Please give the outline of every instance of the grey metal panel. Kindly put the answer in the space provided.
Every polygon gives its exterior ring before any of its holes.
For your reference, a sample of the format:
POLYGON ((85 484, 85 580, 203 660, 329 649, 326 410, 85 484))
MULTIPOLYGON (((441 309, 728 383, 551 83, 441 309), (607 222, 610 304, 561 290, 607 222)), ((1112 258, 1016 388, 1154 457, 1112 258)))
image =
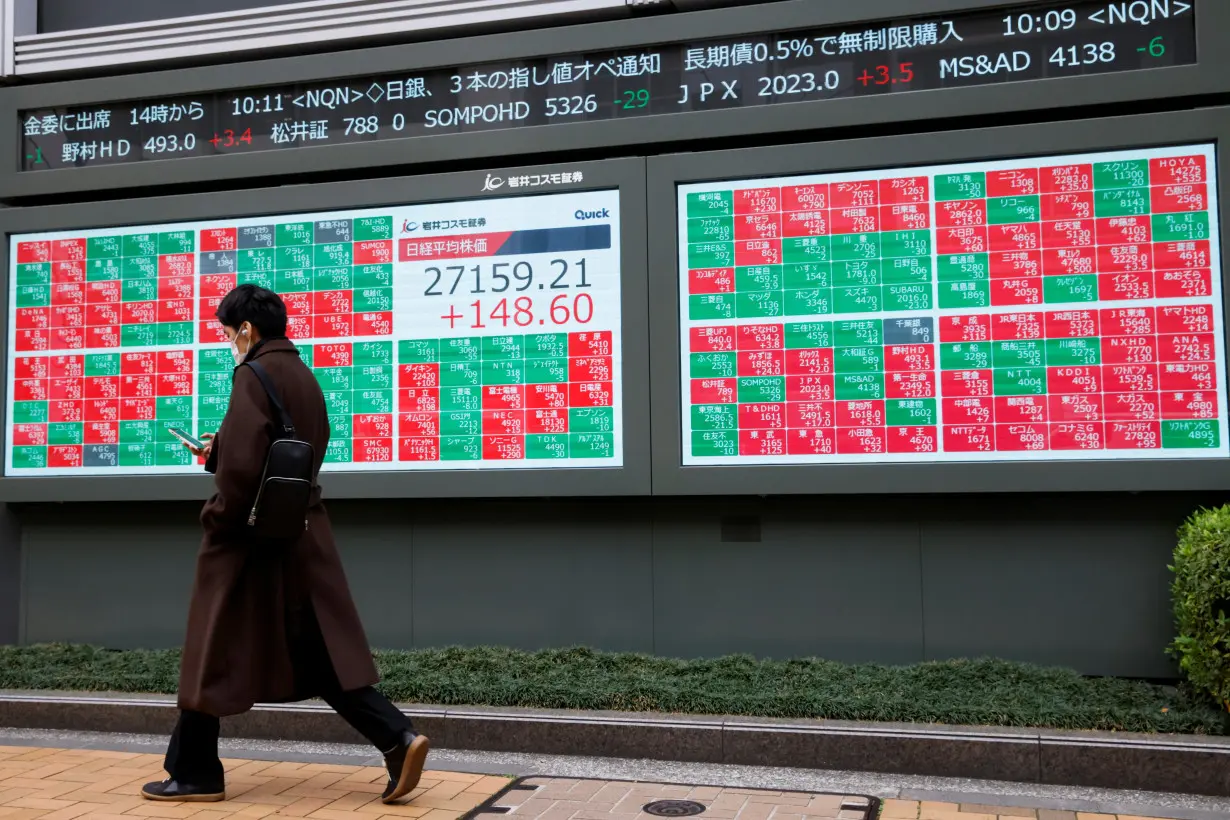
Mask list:
MULTIPOLYGON (((201 538, 197 505, 175 503, 135 505, 34 505, 20 513, 26 547, 25 626, 18 643, 62 642, 87 643, 113 648, 174 648, 182 644, 195 561, 201 538)), ((372 646, 411 649, 409 515, 404 504, 341 502, 329 507, 340 555, 372 646)))
POLYGON ((654 651, 660 655, 689 657, 744 653, 773 658, 816 657, 848 662, 914 663, 923 660, 923 633, 918 524, 907 515, 886 516, 875 499, 798 501, 725 498, 660 507, 654 530, 654 651), (752 516, 760 519, 762 542, 722 543, 720 533, 722 516, 752 516))
MULTIPOLYGON (((1029 503, 1004 495, 900 498, 888 507, 875 497, 832 499, 700 499, 408 502, 340 502, 330 505, 340 552, 373 647, 405 649, 463 643, 533 648, 574 645, 684 657, 709 657, 734 652, 774 657, 817 655, 838 660, 908 663, 928 659, 992 655, 1074 668, 1082 673, 1168 677, 1175 673, 1163 651, 1172 634, 1166 570, 1177 524, 1196 506, 1224 503, 1226 494, 1120 494, 1089 496, 1041 495, 1029 503), (721 520, 729 515, 761 517, 762 543, 721 543, 721 520)), ((177 646, 181 638, 198 537, 195 504, 42 505, 17 511, 26 534, 25 642, 53 640, 117 647, 177 646)))
POLYGON ((303 0, 126 0, 120 3, 91 0, 38 0, 38 33, 51 33, 122 24, 156 21, 172 18, 232 11, 249 10, 301 2, 303 0))
POLYGON ((292 5, 244 4, 203 10, 184 17, 165 7, 152 18, 147 10, 135 9, 145 15, 143 20, 110 19, 89 29, 79 25, 69 30, 18 37, 15 42, 15 74, 25 77, 113 68, 128 69, 135 63, 169 63, 250 52, 269 53, 292 48, 335 48, 347 40, 351 46, 365 38, 398 39, 422 38, 445 29, 489 29, 496 25, 548 24, 596 16, 607 18, 629 14, 625 0, 300 0, 292 5))
POLYGON ((1086 674, 1173 678, 1176 666, 1163 652, 1173 637, 1167 567, 1174 547, 1176 527, 1194 506, 1191 500, 1169 496, 1118 496, 1074 498, 1047 496, 1027 505, 950 502, 944 505, 945 515, 922 523, 922 547, 927 659, 988 656, 1075 668, 1086 674))
MULTIPOLYGON (((624 454, 623 468, 324 473, 320 478, 327 498, 357 498, 649 494, 648 334, 644 160, 621 159, 598 162, 532 167, 533 174, 555 171, 583 172, 585 183, 551 190, 569 191, 619 188, 620 193, 624 454)), ((0 235, 33 231, 173 222, 178 220, 294 213, 331 209, 508 196, 508 188, 482 194, 486 171, 445 174, 143 199, 116 204, 103 202, 30 208, 0 209, 0 235)), ((0 501, 91 501, 133 499, 194 500, 208 495, 211 480, 207 476, 155 476, 100 480, 84 477, 0 478, 0 501)), ((8 305, 8 257, 0 253, 0 305, 8 305)), ((0 361, 0 383, 5 378, 6 359, 0 361)), ((505 178, 517 169, 493 169, 505 178)))
POLYGON ((17 643, 20 637, 22 593, 22 535, 19 522, 8 505, 0 505, 0 645, 17 643))
POLYGON ((412 648, 413 614, 412 592, 413 512, 409 505, 359 501, 343 501, 328 506, 336 543, 347 575, 347 579, 370 644, 374 648, 412 648))
POLYGON ((414 646, 419 647, 484 644, 533 650, 551 647, 586 646, 600 650, 646 652, 653 650, 653 592, 650 513, 638 502, 586 502, 495 503, 447 503, 418 507, 414 529, 414 646))
MULTIPOLYGON (((869 465, 865 464, 695 467, 682 467, 676 185, 699 181, 968 161, 1215 141, 1223 151, 1218 170, 1219 190, 1230 191, 1230 166, 1223 149, 1230 140, 1230 108, 1219 107, 1169 113, 946 132, 657 157, 648 159, 650 240, 651 318, 654 494, 724 494, 893 493, 1157 490, 1225 489, 1230 486, 1230 464, 1227 460, 986 463, 869 465)), ((1230 235, 1230 208, 1221 208, 1220 235, 1230 235)), ((1223 283, 1223 311, 1230 307, 1230 289, 1223 283)), ((1223 281, 1230 266, 1223 243, 1223 281)))
POLYGON ((116 648, 172 648, 182 644, 195 556, 201 540, 196 508, 190 505, 150 505, 122 507, 91 505, 73 507, 69 516, 62 507, 48 507, 22 515, 25 562, 25 621, 20 643, 72 642, 93 644, 116 648))
POLYGON ((0 130, 0 157, 13 157, 13 165, 0 165, 0 198, 151 186, 199 180, 225 180, 449 161, 471 161, 518 154, 546 155, 589 148, 625 146, 828 129, 863 124, 934 120, 1017 111, 1053 111, 1107 103, 1162 99, 1230 91, 1230 51, 1219 43, 1218 34, 1230 29, 1230 4, 1215 0, 1196 0, 1199 65, 986 86, 767 106, 750 113, 738 109, 645 117, 631 120, 544 126, 249 154, 22 173, 17 173, 18 143, 17 113, 22 109, 249 87, 256 83, 275 84, 456 65, 461 54, 467 64, 572 52, 577 53, 760 32, 1021 5, 1010 0, 866 0, 858 4, 789 0, 766 8, 753 6, 372 49, 341 54, 309 56, 15 88, 0 89, 0 120, 14 125, 0 130))
POLYGON ((7 78, 12 74, 14 62, 14 44, 17 33, 17 7, 16 0, 0 0, 0 79, 7 78))

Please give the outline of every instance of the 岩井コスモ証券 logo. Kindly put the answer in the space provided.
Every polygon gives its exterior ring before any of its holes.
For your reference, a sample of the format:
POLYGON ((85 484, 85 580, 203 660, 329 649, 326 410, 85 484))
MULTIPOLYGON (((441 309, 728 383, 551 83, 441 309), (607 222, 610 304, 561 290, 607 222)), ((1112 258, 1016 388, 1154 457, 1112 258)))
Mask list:
POLYGON ((569 172, 529 174, 519 176, 515 175, 505 178, 491 174, 487 174, 481 190, 485 192, 498 190, 506 186, 510 189, 515 188, 536 188, 547 186, 566 185, 580 183, 584 181, 583 171, 569 172))

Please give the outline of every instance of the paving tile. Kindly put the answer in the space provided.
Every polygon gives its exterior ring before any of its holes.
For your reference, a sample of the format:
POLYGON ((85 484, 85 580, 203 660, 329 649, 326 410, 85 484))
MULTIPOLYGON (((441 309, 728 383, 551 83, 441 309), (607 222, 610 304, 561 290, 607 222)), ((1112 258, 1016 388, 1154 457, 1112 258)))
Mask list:
POLYGON ((70 807, 42 815, 42 820, 74 820, 96 810, 97 806, 86 803, 77 803, 70 807))
POLYGON ((992 806, 976 804, 966 804, 964 803, 960 805, 960 811, 964 813, 978 813, 995 815, 999 817, 1017 817, 1036 818, 1037 814, 1036 810, 1031 809, 997 806, 992 806))
POLYGON ((47 811, 51 811, 69 808, 76 805, 75 801, 58 800, 32 796, 5 802, 5 805, 9 807, 32 809, 41 809, 47 811))
POLYGON ((0 806, 6 806, 12 801, 38 794, 38 790, 31 788, 15 788, 9 789, 3 788, 4 781, 0 779, 0 806))
POLYGON ((245 808, 232 817, 239 818, 247 818, 250 820, 254 820, 279 813, 277 807, 265 805, 252 805, 245 808))
POLYGON ((431 786, 426 793, 429 797, 448 799, 455 797, 466 789, 470 782, 464 781, 443 781, 431 786))
POLYGON ((389 805, 377 804, 372 807, 374 811, 380 811, 382 817, 395 817, 401 820, 405 820, 405 818, 419 818, 438 810, 416 805, 412 803, 411 804, 389 805))
POLYGON ((144 805, 140 805, 128 810, 123 814, 135 817, 162 818, 169 820, 183 820, 201 812, 197 806, 190 804, 181 804, 148 802, 144 805))
POLYGON ((498 791, 508 786, 512 783, 513 778, 489 775, 484 775, 477 781, 466 788, 465 792, 470 792, 478 790, 485 790, 498 791))
MULTIPOLYGON (((762 803, 749 803, 740 808, 735 814, 736 820, 766 820, 775 813, 777 807, 772 804, 762 803)), ((714 814, 714 812, 707 812, 706 815, 714 814)))
POLYGON ((793 794, 785 795, 752 795, 748 797, 748 803, 766 803, 778 806, 784 806, 803 807, 808 805, 810 801, 809 796, 793 794))
POLYGON ((694 800, 711 800, 721 793, 722 789, 718 787, 706 786, 700 786, 692 788, 687 797, 694 800))
POLYGON ((445 811, 437 810, 429 813, 423 816, 423 820, 455 820, 456 815, 445 811))

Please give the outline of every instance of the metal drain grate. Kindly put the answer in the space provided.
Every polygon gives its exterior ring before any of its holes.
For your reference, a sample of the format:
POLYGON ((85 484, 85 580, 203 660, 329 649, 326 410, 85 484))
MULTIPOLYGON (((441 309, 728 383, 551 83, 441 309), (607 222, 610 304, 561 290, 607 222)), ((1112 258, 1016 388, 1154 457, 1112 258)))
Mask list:
POLYGON ((702 813, 707 809, 704 805, 694 801, 684 800, 657 800, 644 805, 642 811, 647 814, 660 817, 691 817, 702 813))

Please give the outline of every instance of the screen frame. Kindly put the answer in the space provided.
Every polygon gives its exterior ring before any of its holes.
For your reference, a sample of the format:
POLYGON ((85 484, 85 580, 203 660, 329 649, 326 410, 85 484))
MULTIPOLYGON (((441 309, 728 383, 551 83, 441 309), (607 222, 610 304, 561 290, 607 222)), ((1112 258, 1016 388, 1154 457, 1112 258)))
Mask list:
MULTIPOLYGON (((498 176, 583 172, 583 182, 535 189, 514 196, 617 189, 620 203, 620 230, 623 409, 623 467, 355 472, 321 472, 320 481, 328 498, 507 497, 649 495, 650 485, 645 174, 644 159, 631 158, 592 162, 368 180, 41 207, 0 209, 0 230, 6 249, 0 262, 0 299, 8 306, 10 282, 9 236, 32 232, 134 226, 231 217, 288 216, 310 212, 452 201, 508 198, 508 188, 483 192, 488 173, 498 176)), ((160 500, 204 499, 212 489, 212 476, 202 475, 100 476, 8 476, 0 477, 0 502, 160 500)), ((0 362, 0 377, 8 390, 7 353, 0 362)), ((8 436, 6 408, 0 404, 0 423, 8 436)), ((11 329, 5 329, 5 343, 11 344, 11 329)))
MULTIPOLYGON (((904 171, 912 166, 1214 142, 1218 156, 1218 191, 1230 192, 1230 106, 1189 111, 1040 124, 655 157, 648 160, 649 220, 655 227, 649 238, 650 287, 656 298, 650 303, 654 492, 662 495, 872 493, 1160 491, 1226 489, 1230 459, 1065 461, 722 466, 682 466, 682 454, 679 273, 676 200, 678 184, 899 167, 904 171)), ((1222 242, 1222 309, 1230 316, 1230 292, 1225 288, 1228 254, 1222 242)), ((1223 206, 1218 223, 1224 238, 1230 230, 1230 207, 1223 206)), ((1227 362, 1222 363, 1221 378, 1226 379, 1227 362)))
POLYGON ((1230 5, 1220 0, 1192 0, 1197 23, 1197 64, 1109 74, 1014 82, 1008 94, 1001 84, 763 106, 753 113, 735 109, 450 134, 255 153, 28 172, 18 171, 20 110, 132 99, 135 88, 146 98, 250 88, 254 77, 263 77, 262 85, 318 81, 566 54, 641 47, 665 43, 953 13, 977 12, 1028 5, 1029 0, 866 0, 858 5, 789 0, 773 4, 771 16, 755 5, 376 48, 4 88, 0 89, 0 133, 0 199, 144 187, 199 181, 217 181, 441 162, 465 162, 517 155, 563 155, 580 150, 715 139, 1025 111, 1036 111, 1230 92, 1230 55, 1214 34, 1230 30, 1230 5))

